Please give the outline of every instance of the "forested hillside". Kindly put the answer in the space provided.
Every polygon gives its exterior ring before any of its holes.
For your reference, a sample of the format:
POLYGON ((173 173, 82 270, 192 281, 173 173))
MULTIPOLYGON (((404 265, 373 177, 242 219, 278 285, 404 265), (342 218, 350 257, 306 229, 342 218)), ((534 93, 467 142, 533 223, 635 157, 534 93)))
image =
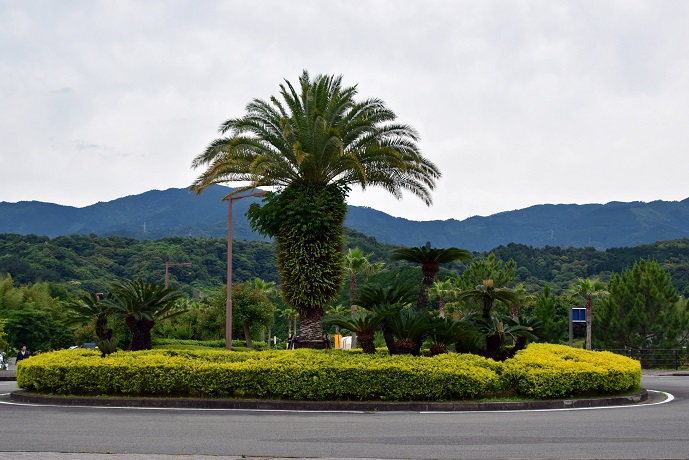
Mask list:
MULTIPOLYGON (((567 247, 594 247, 598 249, 633 246, 667 240, 689 238, 689 199, 677 202, 663 201, 596 204, 546 204, 485 216, 476 216, 463 220, 416 221, 395 217, 371 208, 350 206, 348 210, 345 225, 385 243, 407 246, 419 246, 430 240, 435 247, 458 247, 476 251, 488 251, 500 245, 515 243, 538 247, 552 246, 567 247)), ((233 189, 214 185, 199 196, 181 188, 147 192, 81 208, 38 202, 0 203, 0 233, 33 234, 52 237, 76 234, 116 235, 142 239, 159 239, 167 237, 223 238, 227 231, 227 203, 220 200, 233 189)), ((244 215, 255 198, 247 198, 234 202, 233 236, 238 240, 266 240, 252 229, 244 215)))
MULTIPOLYGON (((165 263, 172 264, 191 262, 192 266, 170 266, 168 272, 170 285, 181 288, 190 296, 196 297, 214 292, 224 285, 226 274, 226 240, 209 238, 166 238, 158 240, 140 240, 118 236, 101 237, 81 235, 63 236, 54 238, 3 234, 0 238, 0 277, 9 273, 15 282, 23 284, 45 281, 60 286, 64 294, 82 292, 101 292, 117 277, 141 279, 162 284, 165 278, 165 263)), ((483 258, 491 251, 502 261, 514 260, 517 266, 516 281, 525 283, 529 291, 538 292, 547 284, 556 293, 565 292, 575 279, 598 276, 606 282, 612 272, 619 272, 632 266, 635 261, 649 258, 657 261, 671 274, 673 283, 682 295, 689 296, 689 238, 627 248, 618 248, 601 251, 590 248, 533 247, 519 244, 509 244, 484 252, 474 252, 474 258, 483 258)), ((235 241, 233 253, 233 279, 240 282, 258 278, 268 281, 278 281, 274 243, 262 241, 235 241)), ((379 243, 375 239, 349 229, 347 235, 347 247, 360 247, 367 254, 372 253, 371 261, 385 261, 387 270, 402 264, 390 262, 388 255, 395 246, 379 243)), ((446 265, 440 273, 440 279, 452 272, 460 273, 469 262, 446 265)))

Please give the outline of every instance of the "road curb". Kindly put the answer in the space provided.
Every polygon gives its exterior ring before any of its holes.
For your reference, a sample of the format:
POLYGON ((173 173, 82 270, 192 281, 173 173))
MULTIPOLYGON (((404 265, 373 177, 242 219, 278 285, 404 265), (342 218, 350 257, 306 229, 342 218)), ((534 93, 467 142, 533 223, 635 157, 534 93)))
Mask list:
POLYGON ((448 402, 395 402, 373 401, 310 401, 276 400, 205 399, 195 398, 97 397, 39 395, 23 391, 15 391, 10 394, 10 399, 17 402, 52 405, 119 407, 168 408, 223 409, 278 411, 353 412, 388 412, 392 411, 409 412, 501 411, 557 409, 599 407, 636 404, 648 400, 648 392, 644 390, 632 395, 596 398, 585 398, 529 401, 485 402, 452 401, 448 402))

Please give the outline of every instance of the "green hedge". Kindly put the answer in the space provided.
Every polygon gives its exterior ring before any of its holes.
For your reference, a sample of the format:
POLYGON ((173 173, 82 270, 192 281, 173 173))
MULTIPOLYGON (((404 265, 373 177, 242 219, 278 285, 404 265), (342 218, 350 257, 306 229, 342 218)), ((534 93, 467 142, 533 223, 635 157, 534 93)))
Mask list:
POLYGON ((638 361, 609 352, 588 351, 566 346, 547 344, 532 344, 524 350, 519 351, 514 359, 505 361, 503 365, 503 374, 519 394, 540 399, 560 398, 590 393, 617 394, 639 388, 641 380, 641 367, 638 361))
POLYGON ((501 363, 470 354, 449 354, 432 357, 392 356, 381 354, 371 355, 339 350, 315 350, 267 351, 252 353, 233 353, 222 350, 157 350, 134 352, 117 352, 101 359, 97 350, 65 350, 42 354, 20 362, 17 367, 17 382, 19 387, 46 393, 73 395, 143 395, 166 396, 235 397, 307 400, 362 400, 429 401, 465 400, 515 393, 538 398, 564 397, 590 391, 621 392, 637 388, 640 383, 640 368, 638 362, 621 356, 578 350, 562 346, 530 346, 511 360, 501 363))

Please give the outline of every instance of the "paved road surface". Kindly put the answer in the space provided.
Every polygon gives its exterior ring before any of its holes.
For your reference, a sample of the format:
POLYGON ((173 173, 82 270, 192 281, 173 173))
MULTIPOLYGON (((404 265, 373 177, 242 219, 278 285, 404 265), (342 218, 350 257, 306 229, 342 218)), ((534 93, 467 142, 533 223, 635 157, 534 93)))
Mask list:
MULTIPOLYGON (((672 393, 676 398, 668 403, 634 407, 528 412, 399 413, 307 413, 158 409, 134 409, 38 406, 9 403, 7 396, 0 398, 0 419, 3 423, 0 444, 0 459, 101 460, 214 460, 244 458, 387 458, 410 459, 446 458, 540 458, 563 459, 624 458, 689 458, 689 377, 645 375, 643 381, 645 388, 672 393)), ((0 382, 0 394, 14 389, 15 382, 0 382)))

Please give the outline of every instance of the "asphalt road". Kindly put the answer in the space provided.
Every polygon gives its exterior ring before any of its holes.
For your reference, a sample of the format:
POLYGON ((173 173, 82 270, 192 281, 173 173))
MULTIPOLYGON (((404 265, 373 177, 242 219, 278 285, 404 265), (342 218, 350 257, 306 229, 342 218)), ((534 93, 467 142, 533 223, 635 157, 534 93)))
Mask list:
MULTIPOLYGON (((309 413, 214 410, 149 409, 37 406, 10 402, 8 396, 0 396, 0 419, 2 423, 0 442, 0 459, 51 459, 60 460, 83 459, 166 459, 184 455, 197 456, 322 458, 471 459, 502 458, 545 459, 606 459, 689 458, 689 376, 643 376, 644 388, 671 393, 675 400, 660 404, 646 404, 630 407, 522 412, 388 413, 309 413), (72 453, 131 454, 127 455, 63 455, 59 452, 72 453)), ((5 394, 15 388, 15 382, 0 382, 0 393, 5 394)), ((656 394, 653 401, 664 399, 656 394)))

